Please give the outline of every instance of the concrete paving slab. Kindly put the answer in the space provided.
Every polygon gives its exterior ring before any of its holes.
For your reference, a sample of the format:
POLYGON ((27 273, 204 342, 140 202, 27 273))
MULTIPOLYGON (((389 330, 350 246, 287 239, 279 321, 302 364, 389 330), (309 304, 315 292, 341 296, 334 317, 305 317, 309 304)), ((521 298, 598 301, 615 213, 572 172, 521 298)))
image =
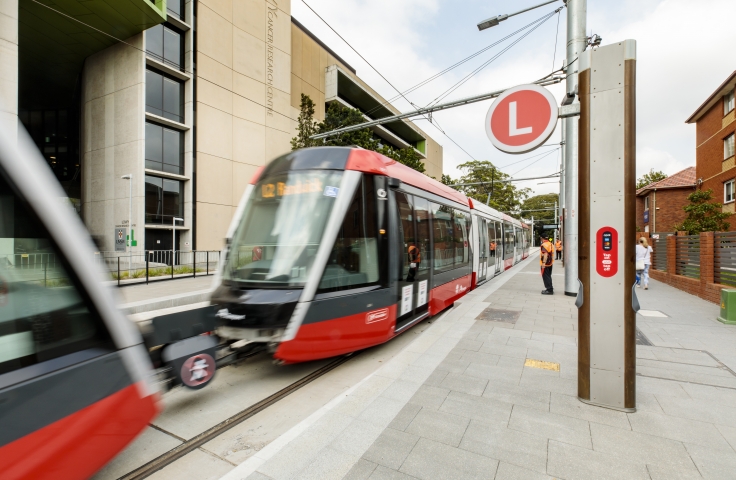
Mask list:
POLYGON ((733 480, 736 470, 736 453, 729 454, 719 450, 715 450, 705 447, 686 443, 685 446, 692 459, 702 476, 707 479, 720 480, 733 480))
POLYGON ((455 391, 467 393, 472 395, 481 396, 488 382, 487 379, 472 376, 450 373, 449 373, 442 382, 440 386, 455 391))
POLYGON ((731 450, 730 445, 713 424, 691 420, 650 412, 639 412, 627 415, 633 431, 662 437, 718 449, 731 450))
POLYGON ((483 479, 494 478, 498 465, 498 460, 427 439, 421 438, 401 467, 400 472, 425 480, 445 480, 451 478, 476 479, 483 479))
POLYGON ((399 469, 420 438, 419 436, 390 428, 386 428, 382 433, 365 452, 363 459, 395 470, 399 469))
POLYGON ((379 465, 369 478, 369 480, 414 480, 417 478, 379 465))
POLYGON ((500 463, 494 480, 554 480, 553 477, 508 463, 502 461, 500 463))
POLYGON ((462 449, 486 456, 540 473, 546 473, 547 457, 547 440, 543 438, 510 429, 505 426, 472 419, 459 446, 462 449))
POLYGON ((365 480, 369 478, 378 465, 362 458, 355 463, 349 472, 345 475, 344 480, 365 480))
POLYGON ((481 420, 490 424, 507 426, 511 411, 511 405, 486 397, 480 397, 457 391, 451 391, 439 409, 440 412, 444 412, 464 417, 470 419, 481 420))
POLYGON ((590 427, 588 421, 517 405, 514 406, 508 426, 509 428, 537 436, 587 448, 592 450, 590 427))
POLYGON ((551 392, 550 412, 611 426, 627 430, 632 429, 626 413, 614 410, 598 407, 583 403, 577 397, 551 392))
POLYGON ((568 480, 588 480, 592 479, 601 480, 649 480, 650 478, 645 464, 628 462, 614 456, 552 440, 550 440, 549 447, 547 473, 555 477, 568 480))
POLYGON ((422 409, 416 416, 404 432, 439 442, 454 446, 458 446, 470 421, 468 417, 461 416, 441 411, 437 411, 426 409, 422 409))

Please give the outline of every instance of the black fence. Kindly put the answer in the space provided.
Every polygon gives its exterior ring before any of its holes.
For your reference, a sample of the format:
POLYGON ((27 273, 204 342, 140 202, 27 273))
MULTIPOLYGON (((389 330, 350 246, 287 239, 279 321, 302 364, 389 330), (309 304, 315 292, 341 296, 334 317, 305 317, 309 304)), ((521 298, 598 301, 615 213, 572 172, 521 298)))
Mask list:
POLYGON ((220 251, 188 251, 153 250, 138 252, 99 252, 98 261, 104 263, 110 272, 111 278, 117 281, 118 286, 146 283, 168 279, 206 275, 211 275, 216 272, 220 261, 220 251))
POLYGON ((652 245, 654 252, 653 264, 652 267, 659 271, 666 272, 667 268, 667 234, 661 232, 658 239, 652 239, 652 245))
POLYGON ((689 235, 685 236, 675 236, 677 245, 676 258, 676 274, 691 278, 700 279, 700 235, 689 235))
POLYGON ((721 233, 715 233, 714 244, 714 277, 715 283, 731 286, 736 286, 736 232, 725 232, 721 233))

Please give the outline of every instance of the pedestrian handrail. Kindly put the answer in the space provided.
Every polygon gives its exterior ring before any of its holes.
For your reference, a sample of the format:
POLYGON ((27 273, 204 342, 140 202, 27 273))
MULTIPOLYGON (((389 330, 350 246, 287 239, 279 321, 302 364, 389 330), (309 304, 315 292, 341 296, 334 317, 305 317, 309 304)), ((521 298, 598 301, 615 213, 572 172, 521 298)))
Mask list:
POLYGON ((676 274, 696 279, 700 279, 700 235, 675 236, 677 249, 676 254, 676 274))
POLYGON ((736 232, 717 232, 714 236, 714 277, 715 283, 731 286, 736 286, 736 232))

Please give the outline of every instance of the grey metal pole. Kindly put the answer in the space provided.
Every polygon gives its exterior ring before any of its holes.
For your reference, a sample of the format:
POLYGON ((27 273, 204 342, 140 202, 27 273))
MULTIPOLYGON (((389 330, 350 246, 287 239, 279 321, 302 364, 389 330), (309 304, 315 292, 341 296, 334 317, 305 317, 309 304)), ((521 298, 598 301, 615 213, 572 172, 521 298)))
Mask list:
MULTIPOLYGON (((565 253, 569 261, 565 262, 565 295, 576 296, 578 291, 578 143, 578 117, 569 117, 563 120, 565 124, 565 208, 564 212, 565 218, 564 242, 565 253)), ((578 82, 579 59, 587 45, 586 27, 587 7, 587 0, 566 0, 567 10, 567 43, 566 56, 567 72, 566 93, 575 95, 574 103, 580 103, 577 98, 578 82)))
MULTIPOLYGON (((565 164, 566 146, 565 142, 566 132, 566 122, 564 119, 561 123, 561 154, 559 196, 559 209, 558 216, 556 220, 559 225, 560 238, 564 241, 565 227, 564 222, 565 200, 565 164)), ((565 259, 563 255, 562 261, 563 267, 565 264, 565 259)))
MULTIPOLYGON (((558 216, 558 203, 556 200, 555 205, 554 211, 555 215, 555 222, 557 222, 558 216)), ((553 234, 554 236, 554 241, 556 245, 558 233, 557 229, 555 229, 553 234)))
POLYGON ((173 279, 174 262, 175 264, 174 258, 175 260, 175 226, 176 218, 177 217, 173 216, 172 221, 172 277, 173 279))

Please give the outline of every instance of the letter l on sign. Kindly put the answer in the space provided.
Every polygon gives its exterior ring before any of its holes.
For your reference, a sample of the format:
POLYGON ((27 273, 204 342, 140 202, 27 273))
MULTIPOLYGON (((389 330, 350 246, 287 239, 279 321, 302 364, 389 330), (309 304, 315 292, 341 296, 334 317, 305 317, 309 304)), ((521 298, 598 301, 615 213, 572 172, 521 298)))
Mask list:
POLYGON ((532 126, 527 127, 517 128, 517 102, 514 101, 509 103, 509 136, 515 136, 532 133, 532 126))

